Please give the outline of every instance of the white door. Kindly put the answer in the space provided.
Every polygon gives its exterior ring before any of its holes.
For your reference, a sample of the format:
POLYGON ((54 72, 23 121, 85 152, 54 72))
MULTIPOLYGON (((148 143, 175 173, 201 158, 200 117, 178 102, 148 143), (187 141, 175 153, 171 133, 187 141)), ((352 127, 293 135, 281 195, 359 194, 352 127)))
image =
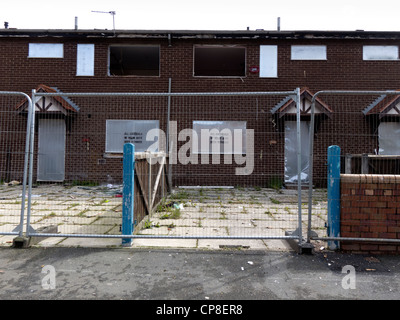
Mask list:
POLYGON ((39 119, 38 153, 38 165, 37 169, 38 173, 38 181, 53 181, 57 182, 64 181, 65 171, 65 147, 66 129, 65 120, 61 119, 39 119))
MULTIPOLYGON (((297 183, 298 179, 298 175, 297 136, 297 121, 285 121, 285 183, 297 183)), ((300 124, 301 148, 301 183, 308 183, 309 179, 308 173, 309 173, 309 121, 301 121, 300 124)))

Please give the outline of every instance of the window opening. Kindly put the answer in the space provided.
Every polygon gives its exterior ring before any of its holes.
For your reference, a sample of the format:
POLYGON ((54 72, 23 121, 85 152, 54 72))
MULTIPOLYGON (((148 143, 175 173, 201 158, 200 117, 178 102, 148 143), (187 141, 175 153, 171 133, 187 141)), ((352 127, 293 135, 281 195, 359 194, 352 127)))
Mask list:
POLYGON ((111 76, 159 76, 159 63, 160 57, 159 50, 159 46, 111 46, 110 51, 109 72, 111 76))
POLYGON ((242 47, 226 47, 218 46, 212 47, 202 46, 194 48, 194 76, 213 76, 236 77, 244 77, 246 74, 246 50, 242 47))

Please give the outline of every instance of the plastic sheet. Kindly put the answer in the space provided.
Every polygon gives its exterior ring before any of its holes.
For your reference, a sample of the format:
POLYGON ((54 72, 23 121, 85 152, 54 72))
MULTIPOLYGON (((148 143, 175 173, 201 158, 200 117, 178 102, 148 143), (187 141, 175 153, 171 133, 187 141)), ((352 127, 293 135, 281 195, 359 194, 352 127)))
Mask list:
POLYGON ((379 155, 400 155, 400 142, 399 138, 400 134, 400 122, 382 122, 379 126, 379 155))

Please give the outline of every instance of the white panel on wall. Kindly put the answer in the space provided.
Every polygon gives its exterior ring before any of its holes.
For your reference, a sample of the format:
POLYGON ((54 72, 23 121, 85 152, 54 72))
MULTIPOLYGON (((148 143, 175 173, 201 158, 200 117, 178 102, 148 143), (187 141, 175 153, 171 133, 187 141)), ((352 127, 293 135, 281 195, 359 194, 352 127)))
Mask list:
POLYGON ((246 121, 193 121, 193 131, 195 132, 198 139, 197 147, 193 148, 195 154, 246 154, 246 121))
POLYGON ((77 47, 77 71, 76 75, 79 76, 93 76, 94 74, 94 44, 78 44, 77 47))
POLYGON ((259 76, 262 77, 269 77, 273 78, 278 76, 278 46, 274 45, 264 45, 260 46, 260 67, 259 76))
POLYGON ((363 46, 363 60, 398 60, 399 58, 399 53, 398 46, 363 46))
POLYGON ((133 143, 135 146, 135 152, 145 152, 150 146, 154 146, 155 141, 148 141, 146 138, 148 132, 153 129, 159 129, 159 120, 106 120, 106 152, 113 153, 123 153, 123 147, 125 143, 133 143))
POLYGON ((327 58, 327 53, 326 46, 312 45, 294 45, 292 46, 291 47, 291 59, 294 60, 326 60, 327 58))
POLYGON ((28 57, 33 58, 63 58, 63 44, 55 43, 57 44, 51 43, 29 43, 29 53, 28 57))

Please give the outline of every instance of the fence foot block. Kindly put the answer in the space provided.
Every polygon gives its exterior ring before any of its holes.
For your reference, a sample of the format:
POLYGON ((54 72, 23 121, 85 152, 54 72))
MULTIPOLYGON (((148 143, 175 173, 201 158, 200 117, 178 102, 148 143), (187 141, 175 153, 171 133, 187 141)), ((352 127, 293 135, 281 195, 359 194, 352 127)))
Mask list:
MULTIPOLYGON (((313 254, 314 250, 314 245, 305 241, 304 238, 301 242, 297 239, 286 239, 291 248, 299 254, 313 254)), ((293 231, 287 231, 285 232, 285 236, 296 236, 297 234, 297 230, 293 231)))
MULTIPOLYGON (((48 237, 34 236, 29 237, 23 236, 19 236, 13 239, 13 244, 12 246, 16 248, 27 248, 38 243, 47 238, 48 237)), ((58 226, 56 225, 49 225, 51 226, 46 226, 38 228, 35 232, 36 233, 57 233, 58 231, 58 226)))
POLYGON ((29 245, 30 239, 29 237, 19 236, 15 238, 14 237, 12 247, 17 248, 27 248, 31 245, 29 245))

